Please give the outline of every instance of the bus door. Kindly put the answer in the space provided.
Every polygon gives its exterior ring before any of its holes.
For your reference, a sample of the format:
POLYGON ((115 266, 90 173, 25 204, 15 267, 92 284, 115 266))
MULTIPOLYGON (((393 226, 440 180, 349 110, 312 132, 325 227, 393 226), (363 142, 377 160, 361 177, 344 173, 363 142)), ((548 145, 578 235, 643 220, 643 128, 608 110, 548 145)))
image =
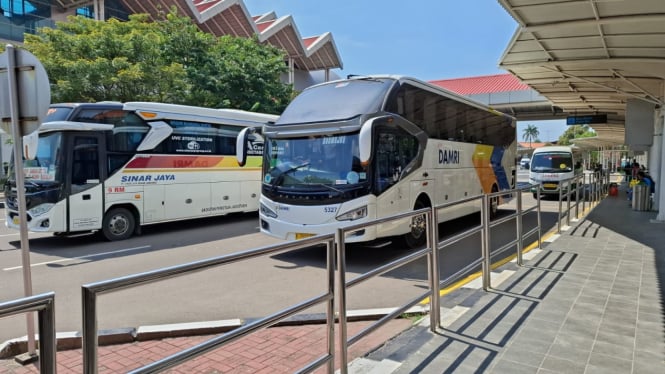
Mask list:
POLYGON ((375 184, 374 189, 377 196, 377 217, 384 217, 412 210, 411 189, 410 183, 399 183, 405 176, 408 165, 418 156, 418 140, 401 128, 377 126, 375 142, 376 146, 375 155, 375 184))
POLYGON ((68 220, 69 231, 87 231, 101 228, 103 213, 103 186, 101 182, 105 176, 103 172, 105 170, 102 156, 103 134, 74 134, 70 139, 68 164, 69 175, 68 220))

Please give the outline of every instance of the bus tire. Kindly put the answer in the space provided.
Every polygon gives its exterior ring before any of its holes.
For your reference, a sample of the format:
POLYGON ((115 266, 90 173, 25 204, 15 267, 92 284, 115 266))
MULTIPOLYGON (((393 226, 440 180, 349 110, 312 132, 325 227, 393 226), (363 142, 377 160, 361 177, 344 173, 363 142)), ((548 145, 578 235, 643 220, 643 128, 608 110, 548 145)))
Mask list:
MULTIPOLYGON (((421 215, 419 216, 413 217, 410 226, 411 230, 407 233, 403 235, 403 239, 404 243, 408 248, 413 249, 421 247, 426 244, 427 238, 427 228, 426 215, 421 215)), ((414 210, 418 210, 424 208, 429 207, 429 205, 418 198, 414 206, 414 210)))
POLYGON ((124 208, 113 208, 106 213, 103 220, 102 229, 102 233, 105 239, 109 241, 125 240, 133 235, 135 228, 135 217, 130 211, 124 208))

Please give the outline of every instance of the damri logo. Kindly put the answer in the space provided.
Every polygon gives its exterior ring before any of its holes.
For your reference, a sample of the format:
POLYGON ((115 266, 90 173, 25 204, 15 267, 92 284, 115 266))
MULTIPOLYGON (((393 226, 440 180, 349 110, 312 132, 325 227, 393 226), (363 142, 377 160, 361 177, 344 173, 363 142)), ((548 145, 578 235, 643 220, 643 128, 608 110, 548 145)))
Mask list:
POLYGON ((439 149, 439 164, 459 164, 460 162, 460 152, 459 150, 445 149, 439 149))

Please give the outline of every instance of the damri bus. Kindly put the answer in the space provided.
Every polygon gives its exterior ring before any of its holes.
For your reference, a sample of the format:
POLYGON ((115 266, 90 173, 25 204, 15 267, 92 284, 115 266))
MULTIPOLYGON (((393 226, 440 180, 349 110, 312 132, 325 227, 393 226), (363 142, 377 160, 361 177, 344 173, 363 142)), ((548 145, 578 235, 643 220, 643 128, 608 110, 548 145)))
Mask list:
MULTIPOLYGON (((48 116, 38 131, 38 144, 35 160, 24 160, 28 229, 34 232, 49 232, 67 234, 99 230, 107 240, 121 240, 140 232, 140 225, 258 210, 261 174, 261 142, 253 142, 257 148, 249 150, 248 167, 240 168, 235 158, 236 136, 246 126, 259 126, 269 121, 275 121, 278 116, 227 109, 214 109, 148 102, 55 104, 50 107, 48 116)), ((19 229, 19 221, 15 182, 11 170, 4 188, 6 200, 6 226, 19 229)))
MULTIPOLYGON (((264 138, 263 175, 259 213, 261 232, 284 239, 298 239, 317 234, 330 233, 340 226, 354 224, 495 191, 510 190, 515 182, 516 127, 514 118, 443 89, 415 79, 397 76, 370 76, 330 82, 310 87, 295 98, 276 122, 263 126, 262 134, 264 138)), ((420 246, 426 238, 424 221, 421 217, 405 224, 383 225, 358 231, 348 238, 349 242, 367 241, 390 236, 402 235, 408 246, 420 246)), ((448 220, 480 210, 480 204, 461 206, 455 210, 447 210, 440 220, 448 220)), ((243 139, 255 129, 247 129, 239 136, 238 159, 242 165, 248 143, 243 139)), ((496 213, 499 202, 496 198, 491 205, 492 214, 496 213)))

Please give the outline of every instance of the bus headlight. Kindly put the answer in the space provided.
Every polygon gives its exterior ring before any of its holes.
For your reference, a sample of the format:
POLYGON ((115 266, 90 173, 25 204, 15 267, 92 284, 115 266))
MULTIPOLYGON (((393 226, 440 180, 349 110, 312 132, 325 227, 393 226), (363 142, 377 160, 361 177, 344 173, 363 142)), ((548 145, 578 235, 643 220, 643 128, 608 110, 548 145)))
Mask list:
POLYGON ((364 207, 357 208, 342 214, 339 215, 335 218, 339 221, 351 221, 363 218, 367 216, 367 206, 362 206, 364 207))
POLYGON ((277 218, 277 214, 262 203, 260 203, 260 212, 264 215, 270 218, 277 218))
POLYGON ((46 213, 51 210, 54 205, 53 203, 44 203, 46 204, 41 204, 28 210, 28 213, 33 217, 37 217, 46 213))

